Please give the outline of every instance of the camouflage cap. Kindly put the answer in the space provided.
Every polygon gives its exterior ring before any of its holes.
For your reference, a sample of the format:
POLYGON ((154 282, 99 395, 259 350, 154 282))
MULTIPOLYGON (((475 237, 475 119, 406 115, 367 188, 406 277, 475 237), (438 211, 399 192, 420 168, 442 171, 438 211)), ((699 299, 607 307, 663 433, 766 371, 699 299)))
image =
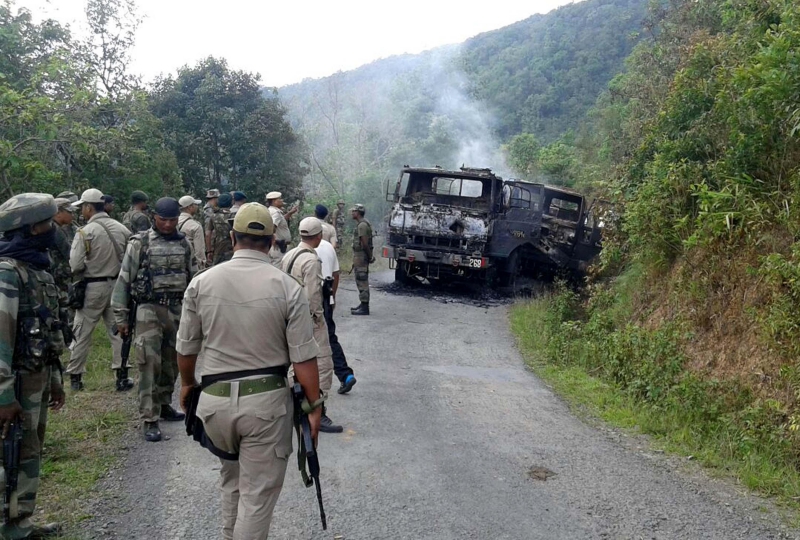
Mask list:
POLYGON ((267 207, 259 203, 254 202, 242 205, 236 213, 233 222, 232 229, 237 232, 247 234, 258 236, 268 236, 273 234, 273 223, 271 215, 267 207))
POLYGON ((54 199, 51 195, 39 193, 24 193, 10 198, 0 206, 0 232, 5 232, 17 229, 26 225, 31 225, 51 219, 57 212, 58 208, 54 199))
POLYGON ((74 203, 78 201, 78 196, 74 192, 68 191, 63 191, 56 196, 56 198, 63 198, 68 199, 70 203, 74 203))
POLYGON ((72 203, 73 202, 66 198, 56 198, 55 201, 58 211, 66 211, 74 213, 76 210, 72 203))
POLYGON ((363 214, 365 214, 365 208, 363 204, 356 204, 350 209, 351 213, 353 211, 357 211, 363 214))
POLYGON ((220 197, 220 191, 217 189, 207 189, 206 199, 211 199, 220 197))

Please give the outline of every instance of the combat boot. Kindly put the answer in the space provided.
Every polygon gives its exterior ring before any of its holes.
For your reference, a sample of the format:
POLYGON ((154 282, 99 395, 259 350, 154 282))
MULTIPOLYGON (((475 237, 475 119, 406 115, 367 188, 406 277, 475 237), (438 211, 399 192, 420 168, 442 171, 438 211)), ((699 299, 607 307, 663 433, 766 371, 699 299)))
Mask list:
POLYGON ((131 390, 134 386, 134 381, 128 377, 128 368, 121 368, 116 370, 117 377, 116 378, 116 391, 120 391, 119 392, 131 390))
POLYGON ((84 384, 82 381, 82 374, 70 374, 70 386, 73 391, 80 391, 84 389, 84 384))
POLYGON ((185 419, 185 414, 177 411, 170 405, 161 405, 160 418, 166 421, 181 421, 185 419))
POLYGON ((50 538, 60 536, 63 531, 61 524, 57 523, 50 523, 42 526, 34 526, 31 532, 26 538, 31 539, 39 539, 50 538))
POLYGON ((149 442, 157 442, 162 440, 162 434, 160 430, 157 422, 144 422, 144 432, 145 440, 149 442))
POLYGON ((352 308, 351 310, 351 314, 354 315, 369 315, 370 313, 369 308, 369 304, 367 303, 362 302, 357 308, 352 308))
POLYGON ((319 431, 326 433, 343 433, 343 426, 333 424, 332 420, 327 416, 327 409, 323 406, 322 414, 321 419, 319 431))

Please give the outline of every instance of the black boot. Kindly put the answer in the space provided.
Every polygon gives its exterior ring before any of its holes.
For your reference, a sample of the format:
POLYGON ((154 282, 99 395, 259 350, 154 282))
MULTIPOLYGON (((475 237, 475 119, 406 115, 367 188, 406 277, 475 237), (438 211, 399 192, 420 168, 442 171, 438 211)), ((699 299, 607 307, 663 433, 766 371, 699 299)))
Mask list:
POLYGON ((128 377, 128 368, 121 368, 116 370, 117 377, 116 378, 116 390, 121 392, 131 390, 134 386, 134 381, 128 377))
POLYGON ((162 440, 162 434, 160 430, 157 422, 144 422, 144 432, 145 440, 149 442, 157 442, 162 440))
POLYGON ((369 304, 367 303, 362 302, 357 308, 352 308, 351 310, 351 314, 354 315, 368 315, 370 314, 369 309, 369 304))
POLYGON ((84 389, 84 384, 82 381, 82 374, 70 374, 70 386, 73 391, 80 391, 84 389))
POLYGON ((332 420, 327 416, 326 411, 327 413, 326 407, 323 406, 321 421, 319 431, 326 433, 343 433, 343 426, 333 424, 332 420))
POLYGON ((161 405, 160 418, 166 421, 181 421, 185 419, 185 414, 177 411, 170 405, 161 405))

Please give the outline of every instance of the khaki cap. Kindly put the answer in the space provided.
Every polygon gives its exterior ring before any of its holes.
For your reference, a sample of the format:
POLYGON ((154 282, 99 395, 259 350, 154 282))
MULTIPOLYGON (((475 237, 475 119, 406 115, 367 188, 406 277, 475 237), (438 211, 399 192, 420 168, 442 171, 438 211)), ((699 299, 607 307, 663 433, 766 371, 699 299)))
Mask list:
POLYGON ((271 200, 278 199, 282 198, 282 193, 280 192, 274 191, 266 194, 266 200, 271 200))
POLYGON ((99 189, 91 188, 84 191, 81 196, 80 200, 79 200, 73 204, 77 206, 86 203, 96 204, 99 203, 104 203, 103 194, 99 189))
POLYGON ((306 217, 300 222, 299 229, 301 236, 315 236, 322 233, 322 225, 319 219, 312 217, 306 217))
POLYGON ((179 202, 180 208, 187 208, 194 204, 199 206, 202 202, 201 200, 197 199, 190 195, 185 195, 180 198, 178 202, 179 202))
POLYGON ((269 211, 266 206, 255 202, 243 204, 236 213, 233 222, 232 229, 237 232, 257 236, 268 236, 273 234, 273 222, 269 211))

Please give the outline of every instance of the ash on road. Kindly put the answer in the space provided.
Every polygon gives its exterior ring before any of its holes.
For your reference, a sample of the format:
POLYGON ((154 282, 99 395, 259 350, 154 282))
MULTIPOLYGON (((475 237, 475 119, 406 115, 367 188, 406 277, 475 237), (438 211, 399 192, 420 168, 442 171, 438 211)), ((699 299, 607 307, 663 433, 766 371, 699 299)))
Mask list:
MULTIPOLYGON (((340 294, 337 321, 340 339, 359 380, 350 396, 332 395, 328 414, 347 428, 342 435, 320 434, 322 479, 329 529, 322 533, 313 489, 302 489, 294 455, 290 460, 285 486, 275 512, 270 539, 595 539, 751 539, 798 538, 796 531, 787 529, 762 499, 742 493, 728 482, 709 479, 694 466, 647 451, 647 443, 585 424, 574 416, 557 396, 525 369, 507 326, 507 307, 501 302, 449 302, 423 288, 414 296, 374 287, 371 317, 352 317, 346 308, 357 303, 353 284, 345 282, 340 294)), ((219 538, 218 460, 184 436, 182 424, 164 424, 163 431, 171 439, 155 444, 142 442, 139 432, 132 432, 125 467, 109 476, 82 532, 85 538, 198 539, 219 538)), ((389 284, 389 272, 371 278, 389 284)))

